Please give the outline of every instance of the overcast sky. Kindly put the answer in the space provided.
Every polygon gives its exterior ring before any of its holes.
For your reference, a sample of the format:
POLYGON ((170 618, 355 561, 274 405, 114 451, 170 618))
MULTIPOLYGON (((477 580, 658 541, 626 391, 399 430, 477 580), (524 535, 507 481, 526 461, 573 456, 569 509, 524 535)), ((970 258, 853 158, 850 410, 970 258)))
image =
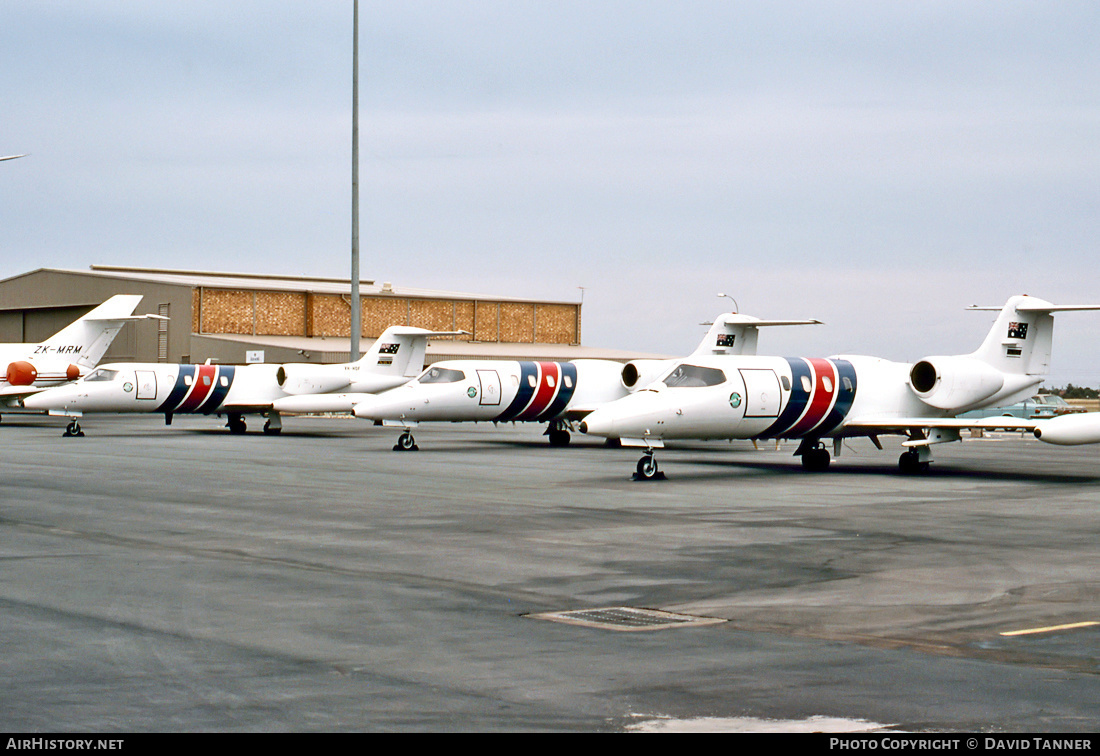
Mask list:
MULTIPOLYGON (((705 330, 699 324, 737 302, 743 312, 767 318, 819 318, 827 325, 766 332, 761 353, 800 354, 867 353, 905 361, 977 348, 993 314, 964 312, 968 304, 1002 304, 1011 294, 1028 293, 1059 303, 1100 303, 1100 5, 1092 1, 753 2, 672 0, 366 2, 360 1, 361 238, 362 278, 404 286, 575 301, 584 296, 584 344, 679 355, 693 349, 705 330)), ((346 277, 350 269, 352 1, 250 1, 0 0, 0 154, 31 153, 0 165, 0 279, 41 267, 77 268, 106 264, 346 277)), ((1100 313, 1058 315, 1052 382, 1100 385, 1100 313)))

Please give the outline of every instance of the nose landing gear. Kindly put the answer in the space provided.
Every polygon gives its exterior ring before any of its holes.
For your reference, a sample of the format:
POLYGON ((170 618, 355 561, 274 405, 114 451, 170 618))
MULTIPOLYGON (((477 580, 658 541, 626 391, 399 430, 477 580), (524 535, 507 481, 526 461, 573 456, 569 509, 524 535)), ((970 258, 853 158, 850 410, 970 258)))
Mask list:
POLYGON ((418 451, 419 449, 411 432, 406 430, 398 439, 397 443, 393 447, 393 451, 418 451))
POLYGON ((635 473, 633 479, 639 481, 644 481, 665 479, 664 473, 660 472, 656 461, 652 449, 647 449, 637 464, 635 473))

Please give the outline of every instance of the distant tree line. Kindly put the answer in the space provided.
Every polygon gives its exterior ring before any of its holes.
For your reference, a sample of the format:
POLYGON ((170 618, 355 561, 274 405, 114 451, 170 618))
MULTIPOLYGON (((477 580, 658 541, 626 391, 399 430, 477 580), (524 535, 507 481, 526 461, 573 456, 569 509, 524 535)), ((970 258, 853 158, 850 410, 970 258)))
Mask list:
POLYGON ((1095 399, 1100 398, 1100 393, 1097 389, 1080 386, 1075 386, 1069 382, 1064 388, 1050 387, 1052 388, 1041 387, 1042 393, 1049 393, 1058 395, 1065 399, 1095 399))

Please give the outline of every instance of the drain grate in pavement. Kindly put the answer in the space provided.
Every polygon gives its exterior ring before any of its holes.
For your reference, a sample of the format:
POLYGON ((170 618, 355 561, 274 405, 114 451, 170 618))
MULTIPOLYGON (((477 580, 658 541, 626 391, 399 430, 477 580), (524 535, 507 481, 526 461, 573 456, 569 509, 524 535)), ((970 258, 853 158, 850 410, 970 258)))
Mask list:
POLYGON ((629 607, 608 607, 600 608, 526 615, 533 618, 611 630, 631 632, 716 624, 727 621, 723 619, 680 614, 658 610, 629 607))

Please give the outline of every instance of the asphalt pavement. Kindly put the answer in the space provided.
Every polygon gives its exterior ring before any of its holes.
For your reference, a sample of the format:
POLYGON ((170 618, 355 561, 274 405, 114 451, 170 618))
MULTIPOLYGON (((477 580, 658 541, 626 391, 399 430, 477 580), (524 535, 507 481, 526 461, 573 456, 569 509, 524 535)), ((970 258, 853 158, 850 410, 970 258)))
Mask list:
POLYGON ((805 473, 792 454, 796 444, 688 443, 657 451, 665 481, 631 480, 638 453, 576 434, 568 448, 549 447, 539 426, 436 425, 417 430, 417 452, 392 451, 398 432, 352 419, 286 417, 281 435, 229 434, 217 418, 85 417, 83 438, 63 438, 61 420, 4 415, 0 424, 0 623, 0 728, 18 732, 593 731, 835 728, 917 732, 1095 732, 1100 708, 1100 447, 1056 448, 1019 435, 994 435, 939 447, 929 475, 903 476, 897 471, 898 441, 879 451, 866 441, 850 441, 826 473, 805 473))

